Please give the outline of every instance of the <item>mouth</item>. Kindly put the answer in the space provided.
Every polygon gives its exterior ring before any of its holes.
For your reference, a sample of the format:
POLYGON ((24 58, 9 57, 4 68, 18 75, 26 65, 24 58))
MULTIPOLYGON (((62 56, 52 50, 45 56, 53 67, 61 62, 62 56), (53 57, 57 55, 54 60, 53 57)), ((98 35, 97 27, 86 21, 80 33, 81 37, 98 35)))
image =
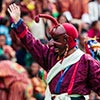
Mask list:
POLYGON ((57 45, 59 44, 54 44, 55 49, 57 50, 61 49, 62 44, 61 46, 61 44, 57 45))
POLYGON ((65 52, 64 48, 63 50, 58 49, 60 48, 55 48, 55 52, 58 53, 59 56, 63 56, 65 52))

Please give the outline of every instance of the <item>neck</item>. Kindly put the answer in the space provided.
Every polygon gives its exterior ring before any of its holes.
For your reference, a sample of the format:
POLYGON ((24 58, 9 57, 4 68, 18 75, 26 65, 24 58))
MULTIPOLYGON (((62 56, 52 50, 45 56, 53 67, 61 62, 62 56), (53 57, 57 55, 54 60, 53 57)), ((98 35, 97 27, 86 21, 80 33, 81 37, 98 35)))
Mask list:
POLYGON ((66 49, 62 51, 61 51, 57 54, 61 57, 64 56, 64 55, 66 51, 66 56, 65 57, 69 56, 71 54, 75 51, 76 51, 76 48, 73 48, 67 51, 66 50, 66 49))
POLYGON ((69 50, 66 56, 66 57, 72 54, 72 53, 76 51, 76 48, 71 48, 73 49, 69 50))
POLYGON ((72 49, 67 52, 68 51, 65 52, 63 58, 62 58, 60 63, 62 63, 64 58, 69 56, 70 55, 77 50, 75 49, 77 48, 72 48, 72 49))

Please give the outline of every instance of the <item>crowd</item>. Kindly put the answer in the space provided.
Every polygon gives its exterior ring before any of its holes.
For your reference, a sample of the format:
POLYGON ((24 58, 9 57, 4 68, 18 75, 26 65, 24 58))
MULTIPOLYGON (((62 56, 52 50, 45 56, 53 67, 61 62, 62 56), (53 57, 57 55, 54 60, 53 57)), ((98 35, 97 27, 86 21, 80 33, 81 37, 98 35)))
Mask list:
MULTIPOLYGON (((21 17, 26 25, 28 29, 36 39, 41 41, 44 45, 51 45, 49 41, 51 40, 51 36, 50 36, 49 32, 54 25, 51 20, 43 18, 40 18, 39 23, 36 23, 34 19, 36 15, 41 14, 47 14, 53 16, 60 24, 67 23, 74 25, 78 32, 78 39, 76 40, 79 48, 86 53, 89 53, 94 58, 99 61, 100 59, 99 51, 100 46, 99 41, 100 43, 100 0, 0 0, 0 100, 26 100, 30 99, 28 100, 44 100, 45 97, 46 83, 47 72, 37 63, 30 53, 22 43, 21 41, 16 34, 14 30, 12 30, 13 24, 12 24, 14 21, 9 14, 7 8, 8 8, 10 4, 15 3, 20 6, 21 12, 21 17), (98 46, 98 52, 96 52, 92 51, 90 46, 92 45, 93 43, 93 48, 97 49, 98 46), (99 45, 94 46, 95 42, 99 45), (24 92, 26 93, 24 97, 24 92), (17 99, 20 98, 21 96, 21 99, 17 99)), ((93 91, 92 90, 89 96, 89 100, 100 100, 100 97, 93 91)))

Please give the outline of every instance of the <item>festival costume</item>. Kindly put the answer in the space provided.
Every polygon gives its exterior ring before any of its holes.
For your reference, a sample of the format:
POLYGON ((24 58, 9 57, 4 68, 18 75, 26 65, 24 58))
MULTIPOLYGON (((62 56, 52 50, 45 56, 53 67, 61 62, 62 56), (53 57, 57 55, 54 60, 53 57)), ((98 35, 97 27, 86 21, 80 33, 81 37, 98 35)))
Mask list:
POLYGON ((92 29, 90 29, 87 31, 88 37, 92 38, 96 38, 97 41, 100 42, 100 31, 97 31, 91 28, 92 29))
MULTIPOLYGON (((50 81, 49 86, 49 87, 51 94, 61 94, 69 92, 68 91, 69 85, 74 72, 74 70, 76 67, 77 66, 76 72, 74 76, 74 80, 72 89, 71 90, 69 95, 76 94, 82 95, 86 95, 90 93, 91 90, 95 91, 99 96, 100 94, 100 89, 99 91, 100 85, 100 79, 99 81, 100 75, 100 63, 94 59, 89 55, 87 54, 83 54, 77 62, 70 65, 70 66, 64 75, 63 79, 61 83, 61 86, 58 92, 59 93, 57 93, 56 88, 58 81, 64 72, 65 70, 63 69, 62 71, 58 72, 56 76, 50 81)), ((32 55, 35 60, 48 72, 50 71, 50 70, 58 61, 57 59, 58 55, 55 51, 54 47, 50 47, 46 45, 41 44, 41 42, 35 39, 32 35, 27 29, 25 25, 22 20, 21 18, 18 23, 13 27, 15 32, 16 32, 17 36, 21 39, 22 42, 26 47, 32 55)), ((71 37, 71 38, 68 43, 70 47, 70 49, 76 46, 76 42, 74 42, 74 40, 72 36, 76 35, 74 34, 73 34, 70 36, 71 31, 73 33, 75 33, 75 30, 71 30, 73 29, 71 25, 69 24, 63 24, 63 26, 66 30, 68 28, 67 32, 65 33, 68 33, 69 37, 71 37), (69 27, 66 26, 68 25, 69 27), (72 43, 73 41, 74 43, 72 43), (71 40, 72 39, 72 42, 71 40)), ((59 100, 61 99, 51 98, 55 100, 59 100)), ((70 62, 73 59, 69 59, 70 62)), ((83 100, 81 99, 76 99, 79 100, 83 100)), ((71 99, 73 100, 72 97, 71 99)), ((68 61, 67 63, 69 63, 68 61)), ((57 68, 56 70, 58 70, 57 68)), ((56 25, 56 22, 55 23, 56 25)))
POLYGON ((20 65, 16 63, 6 60, 7 61, 0 61, 0 100, 30 100, 28 99, 32 96, 32 92, 33 90, 32 85, 30 79, 28 77, 26 70, 20 65))

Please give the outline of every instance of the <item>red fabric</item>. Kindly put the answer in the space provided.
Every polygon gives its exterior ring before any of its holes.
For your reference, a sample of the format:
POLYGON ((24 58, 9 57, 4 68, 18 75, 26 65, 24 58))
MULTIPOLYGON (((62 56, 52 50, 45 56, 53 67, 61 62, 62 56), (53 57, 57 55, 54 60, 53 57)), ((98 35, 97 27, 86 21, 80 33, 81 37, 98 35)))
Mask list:
POLYGON ((76 74, 78 66, 78 62, 75 67, 74 71, 72 75, 70 83, 68 87, 68 91, 67 91, 69 95, 73 93, 72 92, 73 87, 76 74))
POLYGON ((26 100, 31 97, 32 93, 32 91, 30 94, 30 89, 31 91, 33 90, 32 86, 31 81, 28 77, 26 70, 23 68, 24 67, 16 63, 6 60, 7 61, 0 61, 0 100, 26 100))
POLYGON ((88 37, 92 38, 96 37, 96 39, 99 43, 100 41, 100 31, 95 31, 95 30, 91 28, 92 29, 90 29, 87 31, 88 37))
POLYGON ((35 15, 35 20, 38 24, 39 20, 39 17, 45 18, 50 20, 56 25, 58 25, 58 23, 56 19, 49 15, 45 14, 40 14, 36 16, 35 15))
POLYGON ((27 33, 27 29, 26 29, 20 34, 18 34, 19 39, 20 38, 23 38, 27 33))
POLYGON ((85 52, 91 55, 91 52, 90 51, 87 43, 85 43, 85 52))
POLYGON ((76 46, 76 42, 75 39, 78 38, 78 32, 76 28, 71 24, 67 23, 64 23, 63 26, 66 31, 66 32, 68 36, 68 43, 69 49, 74 48, 72 47, 76 46))

